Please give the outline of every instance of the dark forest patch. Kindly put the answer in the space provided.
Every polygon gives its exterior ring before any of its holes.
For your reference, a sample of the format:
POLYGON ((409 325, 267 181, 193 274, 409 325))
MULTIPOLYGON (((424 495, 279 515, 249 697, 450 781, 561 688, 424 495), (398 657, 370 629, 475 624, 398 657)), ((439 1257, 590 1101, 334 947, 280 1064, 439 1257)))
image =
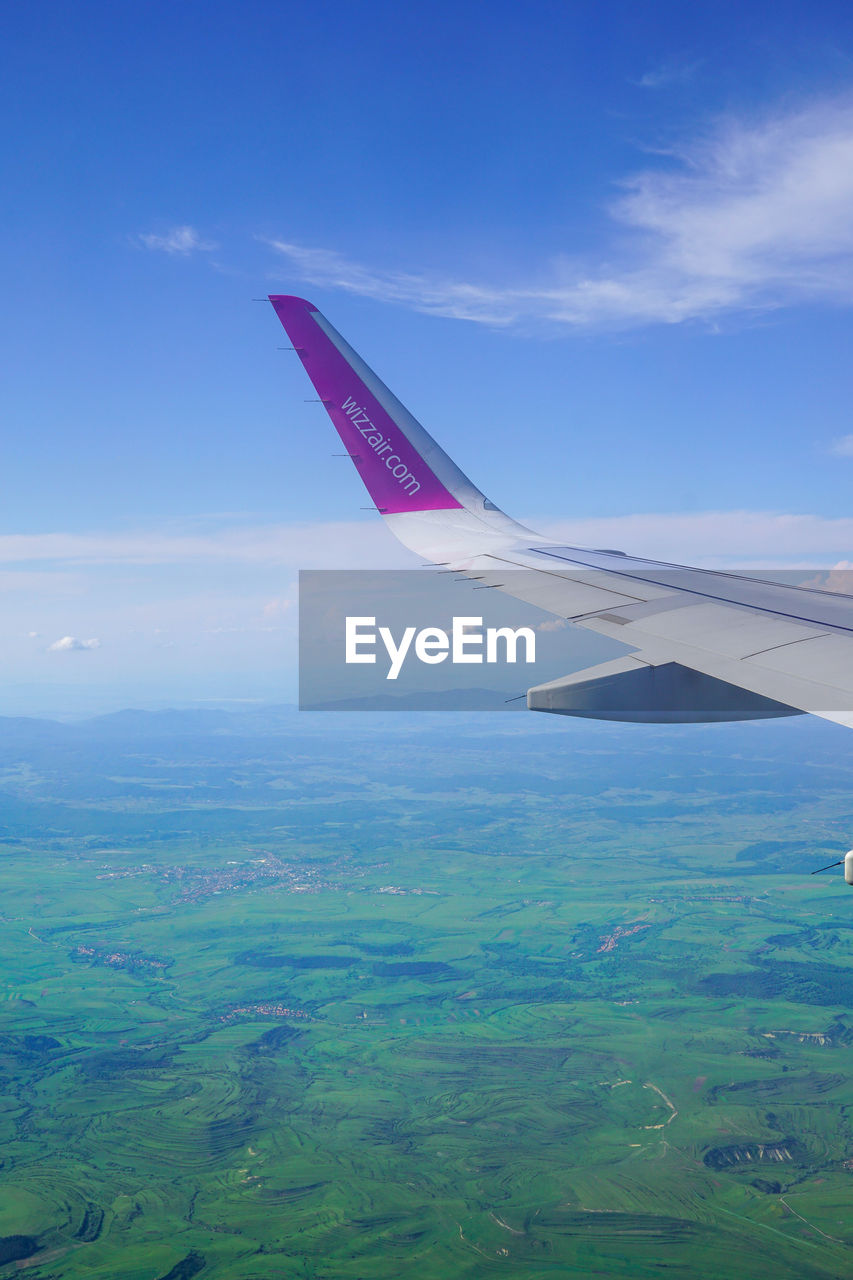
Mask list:
POLYGON ((87 1206, 82 1222, 75 1234, 75 1239, 88 1244, 98 1239, 102 1229, 104 1216, 103 1209, 90 1202, 87 1206))
POLYGON ((297 1029, 287 1026, 277 1026, 266 1031, 256 1040, 245 1045, 245 1051, 254 1056, 263 1056, 275 1054, 281 1050, 290 1042, 300 1037, 301 1033, 297 1029))
POLYGON ((785 1000, 812 1005, 835 1005, 853 1009, 853 989, 849 969, 839 965, 817 963, 772 961, 760 962, 760 966, 749 971, 710 974, 699 980, 698 989, 701 994, 717 997, 764 1000, 785 1000))
POLYGON ((802 1074, 789 1074, 762 1079, 750 1080, 716 1086, 708 1091, 708 1102, 716 1103, 735 1095, 746 1094, 758 1103, 764 1103, 773 1098, 791 1097, 795 1100, 823 1095, 844 1084, 847 1077, 838 1073, 821 1073, 813 1071, 802 1074))
POLYGON ((38 1251, 39 1245, 37 1238, 26 1235, 12 1235, 0 1238, 0 1265, 28 1258, 38 1251))
POLYGON ((807 1157, 807 1152, 801 1143, 795 1138, 788 1137, 775 1141, 763 1142, 751 1141, 710 1148, 703 1157, 703 1163, 709 1168, 720 1171, 754 1167, 756 1163, 777 1165, 804 1162, 807 1157))
POLYGON ((358 963, 356 958, 330 955, 308 955, 298 956, 249 951, 245 951, 234 957, 234 963, 264 969, 272 969, 289 967, 302 970, 347 969, 358 963))
POLYGON ((444 962, 431 961, 403 961, 387 963, 378 962, 373 965, 371 971, 376 977, 420 977, 435 976, 440 974, 449 975, 456 972, 452 966, 444 962))
POLYGON ((409 943, 400 941, 374 945, 364 944, 357 944, 366 955, 375 956, 406 956, 414 954, 414 947, 409 943))
POLYGON ((175 1051, 143 1050, 132 1050, 103 1051, 94 1054, 81 1064, 81 1070, 88 1079, 106 1081, 123 1075, 141 1072, 158 1071, 170 1068, 175 1051))
POLYGON ((52 1036, 44 1035, 25 1035, 21 1036, 9 1034, 0 1036, 0 1054, 7 1054, 24 1062, 42 1059, 50 1055, 52 1051, 63 1048, 61 1043, 52 1036))
POLYGON ((196 1250, 192 1250, 164 1275, 157 1280, 189 1280, 203 1270, 206 1264, 205 1256, 196 1250))

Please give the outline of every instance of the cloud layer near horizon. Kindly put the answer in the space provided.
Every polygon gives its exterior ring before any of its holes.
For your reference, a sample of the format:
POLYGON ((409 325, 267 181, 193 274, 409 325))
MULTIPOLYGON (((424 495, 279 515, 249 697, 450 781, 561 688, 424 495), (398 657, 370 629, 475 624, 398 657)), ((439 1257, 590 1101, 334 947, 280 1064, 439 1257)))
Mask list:
POLYGON ((624 178, 621 194, 608 207, 613 233, 598 262, 580 262, 570 248, 538 269, 535 279, 491 282, 460 279, 452 273, 405 272, 353 262, 333 249, 308 247, 280 238, 266 241, 304 281, 431 313, 496 325, 536 321, 577 328, 628 327, 653 323, 712 322, 731 313, 768 310, 812 300, 849 305, 853 300, 853 101, 847 97, 764 115, 756 120, 722 118, 703 134, 658 152, 662 163, 624 178))
MULTIPOLYGON (((236 565, 277 568, 345 569, 410 567, 421 561, 403 548, 379 520, 366 521, 260 525, 200 534, 161 531, 21 534, 0 535, 0 565, 10 587, 17 573, 26 574, 27 585, 33 588, 40 574, 33 567, 41 563, 54 578, 63 567, 78 574, 99 566, 236 565)), ((610 517, 586 517, 560 520, 532 518, 523 522, 557 543, 586 547, 614 547, 631 553, 670 561, 741 567, 830 567, 840 558, 848 559, 853 551, 853 518, 741 510, 673 513, 636 513, 610 517)), ((55 593, 60 583, 51 581, 55 593)))
MULTIPOLYGON (((215 696, 292 697, 297 632, 296 577, 300 568, 330 569, 411 568, 419 564, 376 519, 371 521, 225 528, 205 534, 162 532, 10 535, 0 538, 0 577, 7 588, 7 614, 0 649, 7 677, 40 688, 59 676, 92 685, 111 681, 121 690, 147 682, 158 697, 215 696), (61 654, 76 654, 87 649, 84 660, 61 661, 61 654), (99 636, 99 644, 78 637, 99 636)), ((757 512, 633 514, 621 517, 528 522, 556 543, 615 548, 675 562, 758 571, 791 568, 847 568, 836 586, 849 591, 853 519, 757 512)), ((122 692, 115 705, 132 696, 122 692)))

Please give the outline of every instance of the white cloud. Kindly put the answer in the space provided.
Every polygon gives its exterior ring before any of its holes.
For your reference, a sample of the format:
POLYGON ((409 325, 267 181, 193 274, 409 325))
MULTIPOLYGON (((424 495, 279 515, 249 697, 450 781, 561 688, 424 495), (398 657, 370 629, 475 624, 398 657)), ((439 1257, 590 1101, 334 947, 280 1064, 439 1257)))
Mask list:
POLYGON ((520 309, 515 303, 525 295, 515 291, 413 273, 377 270, 351 261, 333 250, 306 247, 273 238, 264 242, 285 258, 303 280, 322 287, 342 290, 381 301, 403 304, 419 311, 500 325, 515 319, 520 309))
MULTIPOLYGON (((71 595, 79 592, 80 582, 77 575, 64 571, 57 572, 41 569, 35 569, 28 572, 17 569, 0 569, 0 595, 5 597, 9 592, 32 593, 44 596, 71 595)), ((0 562, 4 558, 0 552, 0 562)))
MULTIPOLYGON (((45 690, 40 707, 56 709, 47 691, 59 681, 101 690, 111 707, 211 696, 262 696, 268 700, 292 700, 297 643, 296 569, 304 567, 333 569, 412 568, 421 562, 398 544, 380 519, 347 523, 284 524, 183 536, 157 530, 117 535, 109 531, 80 535, 49 534, 0 539, 0 553, 13 562, 1 571, 11 578, 18 573, 33 584, 30 592, 9 594, 0 650, 7 676, 22 688, 45 690), (75 592, 60 594, 37 583, 64 573, 75 581, 75 592)), ((743 512, 635 513, 619 517, 550 521, 533 512, 524 522, 558 544, 615 548, 672 562, 746 570, 808 568, 807 578, 833 567, 826 585, 847 584, 840 572, 853 561, 853 517, 836 519, 776 512, 743 512)), ((28 692, 17 705, 32 710, 28 692)))
POLYGON ((848 595, 853 594, 853 563, 848 560, 841 560, 829 570, 819 572, 811 579, 803 581, 800 585, 805 586, 814 586, 820 589, 848 595))
POLYGON ((777 568, 831 565, 853 551, 853 517, 829 518, 815 515, 749 511, 677 513, 639 513, 615 517, 557 521, 539 525, 538 529, 556 542, 590 548, 611 548, 681 564, 697 564, 703 567, 777 568))
POLYGON ((71 636, 65 636, 52 643, 49 647, 49 651, 56 652, 62 652, 92 650, 100 648, 100 640, 95 638, 86 640, 81 640, 71 636))
POLYGON ((263 607, 262 612, 265 617, 277 617, 289 612, 294 607, 295 601, 291 598, 278 598, 268 601, 263 607))
POLYGON ((853 433, 842 437, 833 442, 828 451, 836 456, 845 457, 853 457, 853 433))
MULTIPOLYGON (((207 534, 174 534, 145 530, 131 534, 106 532, 85 534, 0 534, 0 564, 20 564, 44 561, 78 566, 115 564, 136 565, 207 563, 249 563, 296 568, 359 568, 392 561, 391 567, 411 567, 413 556, 392 539, 380 521, 362 521, 262 526, 224 530, 207 534)), ((31 574, 27 585, 38 585, 40 578, 31 574)))
POLYGON ((197 251, 212 251, 218 247, 215 242, 203 239, 197 229, 189 225, 181 225, 172 228, 164 234, 142 233, 138 237, 138 242, 148 249, 173 254, 187 254, 197 251))
POLYGON ((670 61, 662 64, 646 72, 635 82, 638 87, 653 89, 664 88, 675 84, 686 83, 693 78, 700 65, 699 61, 688 62, 684 61, 670 61))
MULTIPOLYGON (((421 560, 399 544, 380 520, 355 521, 266 525, 199 535, 140 531, 134 534, 93 533, 84 535, 55 533, 0 536, 0 564, 15 565, 2 572, 11 579, 19 572, 40 598, 47 598, 38 584, 43 575, 27 567, 34 562, 51 562, 53 574, 66 564, 84 586, 117 566, 123 566, 122 580, 130 581, 123 569, 139 568, 139 580, 158 581, 166 571, 160 566, 189 567, 194 575, 207 565, 218 578, 228 566, 243 566, 260 574, 259 586, 270 571, 287 570, 289 583, 280 596, 271 597, 268 584, 256 607, 268 623, 292 616, 294 596, 290 590, 290 575, 299 569, 414 568, 421 560)), ((612 548, 682 563, 760 565, 811 565, 823 568, 853 555, 853 517, 741 510, 673 513, 636 513, 617 516, 554 520, 535 515, 523 516, 523 523, 555 542, 583 547, 612 548)), ((154 618, 150 626, 163 625, 154 618)))
POLYGON ((725 314, 772 309, 805 301, 853 303, 853 99, 838 99, 748 120, 723 118, 704 134, 659 153, 659 164, 627 177, 608 211, 617 234, 597 262, 582 264, 570 252, 544 265, 531 281, 477 282, 423 272, 405 272, 365 266, 328 249, 304 247, 281 239, 267 242, 304 281, 430 312, 494 325, 536 320, 579 328, 636 326, 652 323, 711 322, 725 314))

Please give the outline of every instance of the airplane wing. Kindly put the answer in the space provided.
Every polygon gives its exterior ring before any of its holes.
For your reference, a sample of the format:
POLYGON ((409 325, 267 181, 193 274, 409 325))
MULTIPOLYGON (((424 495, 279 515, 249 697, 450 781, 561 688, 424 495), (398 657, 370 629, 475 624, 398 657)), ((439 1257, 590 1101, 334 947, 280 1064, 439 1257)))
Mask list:
POLYGON ((422 557, 626 645, 626 656, 530 689, 527 704, 533 710, 606 719, 671 722, 751 719, 808 712, 853 727, 853 596, 727 573, 651 561, 620 552, 555 545, 507 516, 480 492, 313 305, 300 298, 272 294, 269 298, 380 515, 398 539, 422 557))

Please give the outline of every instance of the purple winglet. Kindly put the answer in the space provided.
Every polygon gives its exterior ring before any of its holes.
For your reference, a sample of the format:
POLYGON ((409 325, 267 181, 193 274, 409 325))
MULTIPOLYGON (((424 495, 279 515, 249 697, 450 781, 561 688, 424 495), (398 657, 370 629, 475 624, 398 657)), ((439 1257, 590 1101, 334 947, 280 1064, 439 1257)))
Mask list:
POLYGON ((270 295, 270 301, 294 346, 348 453, 352 458, 374 503, 383 514, 458 508, 462 506, 437 477, 408 436, 404 425, 407 415, 400 405, 399 422, 393 414, 396 400, 308 301, 294 296, 270 295), (362 375, 366 376, 389 408, 384 407, 362 375))

